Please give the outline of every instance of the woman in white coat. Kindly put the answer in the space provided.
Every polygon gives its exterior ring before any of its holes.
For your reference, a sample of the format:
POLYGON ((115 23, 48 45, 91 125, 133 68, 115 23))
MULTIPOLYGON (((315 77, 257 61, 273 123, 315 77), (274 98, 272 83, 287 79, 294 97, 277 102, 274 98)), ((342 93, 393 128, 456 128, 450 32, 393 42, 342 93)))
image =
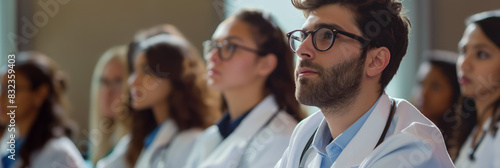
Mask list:
POLYGON ((92 77, 91 88, 91 92, 89 117, 90 149, 89 159, 93 166, 101 159, 109 155, 115 148, 121 138, 128 134, 131 120, 129 109, 125 104, 129 102, 126 97, 129 90, 127 86, 128 71, 127 68, 127 57, 126 57, 128 48, 125 46, 116 46, 109 49, 102 55, 97 63, 92 77))
POLYGON ((260 11, 244 10, 230 17, 220 24, 214 34, 211 41, 205 42, 206 59, 208 63, 209 86, 222 92, 224 99, 224 107, 227 111, 222 119, 215 125, 209 127, 197 141, 193 152, 188 160, 187 168, 244 167, 272 167, 277 162, 287 146, 292 132, 297 123, 303 116, 298 103, 294 97, 293 66, 293 55, 287 47, 283 33, 270 18, 268 14, 260 11))
POLYGON ((472 16, 467 22, 467 27, 459 44, 460 56, 457 65, 458 76, 462 95, 472 99, 475 105, 467 104, 463 104, 464 108, 475 108, 477 112, 477 122, 473 130, 462 147, 458 158, 455 163, 457 167, 461 168, 466 167, 500 167, 500 132, 499 128, 500 124, 500 45, 500 10, 496 10, 477 14, 472 16))
POLYGON ((72 134, 70 119, 65 116, 65 100, 64 93, 66 86, 66 80, 53 61, 48 57, 40 53, 34 52, 22 52, 16 55, 16 60, 14 69, 15 73, 15 77, 8 75, 5 68, 3 69, 2 86, 2 95, 1 100, 3 121, 8 121, 13 127, 8 126, 4 136, 10 137, 7 144, 1 144, 14 148, 15 153, 2 151, 2 163, 0 167, 5 168, 30 167, 34 168, 57 167, 85 167, 83 159, 80 153, 73 143, 69 138, 72 134), (9 102, 7 89, 12 89, 11 84, 15 84, 15 104, 10 104, 9 102), (16 109, 8 109, 9 105, 18 105, 16 109), (14 110, 16 113, 10 113, 14 110))
POLYGON ((129 144, 124 156, 127 164, 136 167, 182 167, 186 162, 187 158, 198 135, 217 118, 216 107, 212 102, 217 102, 210 92, 203 77, 206 73, 203 62, 200 56, 182 36, 164 33, 150 37, 139 43, 138 53, 132 58, 133 66, 133 71, 129 79, 130 89, 132 97, 132 107, 137 111, 133 123, 129 144))

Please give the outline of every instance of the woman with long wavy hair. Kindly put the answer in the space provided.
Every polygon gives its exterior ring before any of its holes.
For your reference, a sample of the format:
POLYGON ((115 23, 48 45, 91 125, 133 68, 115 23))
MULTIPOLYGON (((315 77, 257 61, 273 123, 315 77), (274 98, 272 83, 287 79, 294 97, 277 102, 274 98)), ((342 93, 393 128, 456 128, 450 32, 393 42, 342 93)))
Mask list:
MULTIPOLYGON (((16 149, 15 160, 9 158, 10 153, 2 155, 2 168, 25 167, 39 168, 52 167, 85 167, 84 162, 82 157, 78 150, 70 139, 73 134, 72 124, 70 119, 66 116, 65 102, 66 80, 62 72, 59 71, 56 65, 49 57, 37 52, 22 52, 16 55, 16 60, 14 69, 15 73, 15 100, 18 107, 15 111, 15 118, 16 134, 9 135, 10 137, 14 136, 16 149)), ((2 107, 2 113, 1 117, 9 117, 8 111, 12 110, 6 108, 8 102, 7 95, 7 84, 13 84, 9 79, 5 69, 3 70, 1 103, 2 107)))
POLYGON ((102 167, 181 167, 186 164, 187 157, 191 151, 194 141, 206 127, 214 123, 218 116, 218 96, 208 89, 206 83, 204 63, 196 49, 171 25, 167 30, 162 33, 147 34, 145 38, 137 41, 137 45, 131 48, 129 60, 132 64, 132 71, 128 82, 130 86, 132 113, 133 121, 127 148, 121 158, 102 167))

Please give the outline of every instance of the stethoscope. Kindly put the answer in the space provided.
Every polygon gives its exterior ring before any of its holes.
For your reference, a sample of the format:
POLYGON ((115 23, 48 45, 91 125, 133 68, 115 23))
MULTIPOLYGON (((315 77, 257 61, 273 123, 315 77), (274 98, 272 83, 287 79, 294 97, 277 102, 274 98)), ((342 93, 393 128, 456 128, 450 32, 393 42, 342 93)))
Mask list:
MULTIPOLYGON (((383 131, 377 143, 374 148, 374 149, 381 144, 384 140, 386 136, 388 130, 391 124, 395 111, 395 104, 394 100, 391 99, 391 107, 387 122, 386 123, 383 131)), ((311 136, 305 146, 303 150, 299 161, 299 168, 304 168, 306 162, 303 162, 304 156, 306 156, 310 154, 311 145, 315 135, 317 131, 317 127, 316 129, 311 136)))
POLYGON ((473 149, 469 154, 469 160, 471 161, 475 161, 475 153, 482 142, 484 140, 485 136, 488 132, 488 130, 483 130, 483 132, 480 139, 479 140, 476 145, 473 149))
MULTIPOLYGON (((265 123, 264 125, 260 127, 258 131, 257 131, 255 135, 258 135, 263 129, 269 125, 274 118, 278 115, 281 110, 281 108, 279 108, 265 123)), ((255 138, 255 136, 253 136, 249 141, 245 147, 246 148, 242 151, 247 151, 251 143, 252 143, 255 138)), ((236 167, 240 167, 241 163, 241 158, 245 157, 243 153, 242 155, 239 162, 238 161, 238 166, 236 167)))
MULTIPOLYGON (((479 140, 472 150, 472 151, 469 152, 469 160, 471 161, 475 161, 475 154, 480 145, 484 139, 486 135, 490 129, 485 129, 481 127, 478 128, 480 128, 484 131, 483 132, 480 139, 479 140)), ((487 114, 485 113, 484 112, 483 117, 487 114)))

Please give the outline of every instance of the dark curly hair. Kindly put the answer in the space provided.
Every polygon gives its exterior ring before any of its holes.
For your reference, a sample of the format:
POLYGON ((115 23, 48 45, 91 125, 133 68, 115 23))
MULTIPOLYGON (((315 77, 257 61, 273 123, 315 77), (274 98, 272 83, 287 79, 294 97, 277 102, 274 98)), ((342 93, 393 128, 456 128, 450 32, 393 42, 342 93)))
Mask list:
POLYGON ((358 28, 362 32, 362 36, 376 42, 375 45, 368 45, 366 49, 371 49, 377 47, 384 46, 388 48, 391 56, 390 61, 386 68, 383 71, 379 82, 381 86, 380 93, 381 93, 392 79, 396 73, 402 60, 406 53, 409 41, 409 37, 408 37, 411 26, 409 19, 403 11, 403 7, 401 3, 396 0, 291 0, 292 4, 297 8, 303 11, 306 18, 310 12, 323 6, 333 4, 338 4, 349 8, 354 14, 354 18, 358 28))

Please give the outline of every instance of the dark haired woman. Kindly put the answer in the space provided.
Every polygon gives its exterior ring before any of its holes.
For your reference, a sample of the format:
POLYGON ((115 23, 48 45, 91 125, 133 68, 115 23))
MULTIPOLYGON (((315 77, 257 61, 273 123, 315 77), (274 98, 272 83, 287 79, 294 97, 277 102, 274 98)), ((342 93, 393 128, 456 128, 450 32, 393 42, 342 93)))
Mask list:
MULTIPOLYGON (((478 13, 467 20, 467 27, 459 44, 460 57, 457 63, 458 78, 462 95, 466 97, 471 98, 474 102, 477 113, 477 123, 462 147, 456 164, 457 167, 500 167, 500 139, 499 135, 500 117, 500 28, 500 10, 478 13)), ((471 107, 470 104, 465 104, 466 107, 471 107)))
POLYGON ((121 157, 114 161, 103 164, 98 164, 99 167, 181 167, 185 165, 187 157, 191 151, 195 140, 207 126, 212 125, 217 118, 217 100, 209 90, 204 77, 206 73, 202 58, 190 44, 179 34, 169 31, 145 39, 139 42, 137 53, 132 56, 133 70, 129 79, 130 90, 132 97, 132 106, 136 111, 133 117, 133 122, 130 137, 127 148, 121 157))
POLYGON ((5 67, 3 70, 1 103, 2 109, 2 113, 1 117, 5 117, 4 121, 9 121, 11 116, 7 113, 13 109, 7 109, 8 103, 7 89, 14 89, 8 85, 15 84, 15 100, 18 107, 15 111, 15 122, 16 130, 10 136, 9 133, 3 136, 15 137, 15 160, 8 157, 12 153, 2 154, 2 168, 27 167, 35 168, 56 167, 85 167, 84 162, 81 155, 73 143, 69 138, 72 134, 70 119, 65 116, 64 102, 65 100, 64 93, 66 85, 66 81, 61 72, 59 72, 55 63, 45 55, 35 52, 22 52, 16 55, 16 60, 14 69, 15 73, 15 78, 8 78, 5 67))
POLYGON ((456 65, 458 54, 452 52, 440 50, 435 50, 427 52, 426 51, 427 61, 421 64, 418 72, 419 84, 413 97, 414 105, 430 120, 441 130, 449 154, 452 159, 456 158, 461 145, 465 139, 463 136, 457 137, 456 131, 467 131, 463 129, 469 127, 475 123, 475 117, 468 117, 468 115, 475 115, 475 111, 466 111, 457 109, 458 105, 464 99, 460 95, 460 89, 457 78, 456 65))
POLYGON ((268 14, 260 11, 243 10, 222 22, 213 35, 211 41, 205 42, 206 56, 208 64, 209 86, 222 92, 225 102, 226 115, 217 124, 207 129, 201 137, 197 140, 195 148, 197 152, 193 152, 188 161, 187 168, 202 167, 273 167, 279 159, 286 148, 293 130, 297 123, 303 116, 299 105, 294 96, 293 63, 294 56, 288 47, 282 32, 271 19, 268 14))

